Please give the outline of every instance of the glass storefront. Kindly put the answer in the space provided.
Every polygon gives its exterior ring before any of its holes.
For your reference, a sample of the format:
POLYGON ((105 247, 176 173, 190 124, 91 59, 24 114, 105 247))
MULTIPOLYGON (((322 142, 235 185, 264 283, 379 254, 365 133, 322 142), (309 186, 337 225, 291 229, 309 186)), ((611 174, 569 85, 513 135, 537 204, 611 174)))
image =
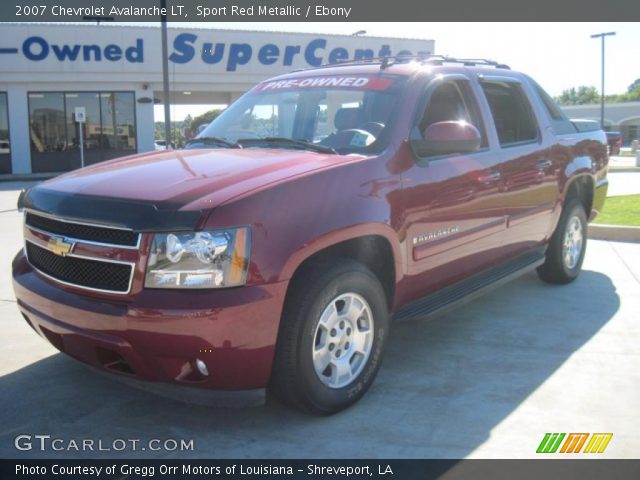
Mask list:
POLYGON ((0 174, 12 174, 11 154, 9 134, 8 98, 6 92, 0 92, 0 174))
POLYGON ((86 119, 82 129, 85 166, 118 157, 136 153, 135 97, 133 92, 30 92, 28 95, 32 173, 69 171, 81 167, 80 146, 80 126, 75 120, 75 107, 85 107, 86 119))

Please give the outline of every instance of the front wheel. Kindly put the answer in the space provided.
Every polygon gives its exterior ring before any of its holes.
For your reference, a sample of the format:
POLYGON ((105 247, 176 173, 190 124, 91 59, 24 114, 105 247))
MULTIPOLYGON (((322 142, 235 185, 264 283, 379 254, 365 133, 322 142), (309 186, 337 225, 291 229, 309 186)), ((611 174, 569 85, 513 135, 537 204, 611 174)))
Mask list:
POLYGON ((375 276, 361 264, 347 260, 341 260, 334 265, 326 264, 307 268, 303 275, 297 275, 298 284, 294 285, 286 303, 278 340, 272 385, 275 394, 285 402, 310 413, 321 414, 335 413, 346 408, 361 398, 373 382, 380 365, 388 332, 389 318, 384 290, 375 276))
POLYGON ((550 240, 546 254, 545 263, 536 270, 540 278, 546 282, 556 284, 565 284, 573 281, 579 275, 585 255, 587 239, 587 219, 583 205, 576 199, 570 199, 564 208, 556 230, 550 240))

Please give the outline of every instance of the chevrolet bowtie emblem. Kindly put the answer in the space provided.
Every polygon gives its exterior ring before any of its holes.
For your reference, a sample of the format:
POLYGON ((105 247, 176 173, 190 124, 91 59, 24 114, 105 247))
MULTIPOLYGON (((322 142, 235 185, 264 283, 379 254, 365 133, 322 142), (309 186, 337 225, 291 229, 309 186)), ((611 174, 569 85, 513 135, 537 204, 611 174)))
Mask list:
POLYGON ((56 237, 51 237, 48 242, 47 247, 51 251, 56 255, 60 256, 64 256, 69 253, 70 253, 74 246, 74 243, 69 243, 65 242, 64 238, 56 237))

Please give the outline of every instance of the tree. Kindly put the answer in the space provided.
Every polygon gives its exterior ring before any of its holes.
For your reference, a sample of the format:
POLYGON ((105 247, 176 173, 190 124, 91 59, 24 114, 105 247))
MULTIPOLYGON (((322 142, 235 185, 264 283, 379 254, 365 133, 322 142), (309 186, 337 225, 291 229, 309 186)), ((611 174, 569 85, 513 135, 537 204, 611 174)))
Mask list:
POLYGON ((187 114, 184 119, 183 122, 183 127, 186 128, 191 128, 193 120, 190 114, 187 114))
MULTIPOLYGON (((576 89, 575 87, 569 89, 565 89, 560 96, 556 98, 559 104, 564 105, 596 104, 600 102, 600 97, 599 93, 595 87, 581 86, 576 89)), ((605 103, 614 103, 640 101, 640 78, 634 81, 628 88, 626 93, 605 95, 605 103)))
POLYGON ((600 102, 600 95, 596 88, 592 86, 581 86, 576 89, 575 87, 563 90, 562 94, 556 100, 562 105, 571 105, 594 104, 600 102))
POLYGON ((192 139, 195 135, 192 128, 192 122, 193 120, 190 114, 187 114, 184 119, 182 123, 182 132, 184 139, 184 140, 188 140, 192 139))
MULTIPOLYGON (((172 142, 176 147, 180 147, 184 145, 186 139, 184 135, 184 120, 182 121, 172 121, 171 123, 172 129, 171 127, 172 142)), ((165 140, 165 135, 164 122, 158 121, 155 124, 155 136, 156 140, 165 140)))
POLYGON ((640 78, 638 78, 629 86, 627 92, 628 94, 632 94, 636 93, 640 91, 640 78))
POLYGON ((205 124, 207 124, 214 120, 223 110, 219 109, 212 109, 198 116, 194 117, 191 123, 191 129, 196 133, 199 126, 205 124))

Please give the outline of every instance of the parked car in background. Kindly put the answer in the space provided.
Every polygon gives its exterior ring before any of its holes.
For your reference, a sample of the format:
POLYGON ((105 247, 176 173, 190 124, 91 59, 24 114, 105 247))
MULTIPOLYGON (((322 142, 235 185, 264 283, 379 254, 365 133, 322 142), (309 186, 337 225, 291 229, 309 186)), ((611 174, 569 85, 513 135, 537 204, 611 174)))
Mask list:
MULTIPOLYGON (((156 151, 165 150, 166 148, 166 141, 164 140, 155 140, 154 145, 156 151)), ((171 143, 171 148, 175 149, 175 144, 173 143, 171 143)))
POLYGON ((620 150, 623 144, 622 134, 620 132, 612 131, 606 131, 607 141, 609 148, 609 155, 620 155, 620 150))
MULTIPOLYGON (((193 387, 226 390, 270 389, 282 400, 309 413, 328 414, 342 410, 360 399, 372 384, 380 366, 393 321, 431 316, 534 268, 545 283, 568 284, 579 276, 587 245, 587 224, 603 208, 608 184, 606 136, 597 123, 573 123, 532 78, 493 62, 436 57, 366 60, 295 72, 261 82, 225 110, 182 150, 140 154, 75 171, 40 184, 22 194, 18 205, 26 211, 24 222, 25 245, 13 260, 13 282, 17 303, 26 321, 55 347, 77 359, 114 374, 193 387)), ((566 291, 568 305, 580 302, 580 288, 566 291)))

